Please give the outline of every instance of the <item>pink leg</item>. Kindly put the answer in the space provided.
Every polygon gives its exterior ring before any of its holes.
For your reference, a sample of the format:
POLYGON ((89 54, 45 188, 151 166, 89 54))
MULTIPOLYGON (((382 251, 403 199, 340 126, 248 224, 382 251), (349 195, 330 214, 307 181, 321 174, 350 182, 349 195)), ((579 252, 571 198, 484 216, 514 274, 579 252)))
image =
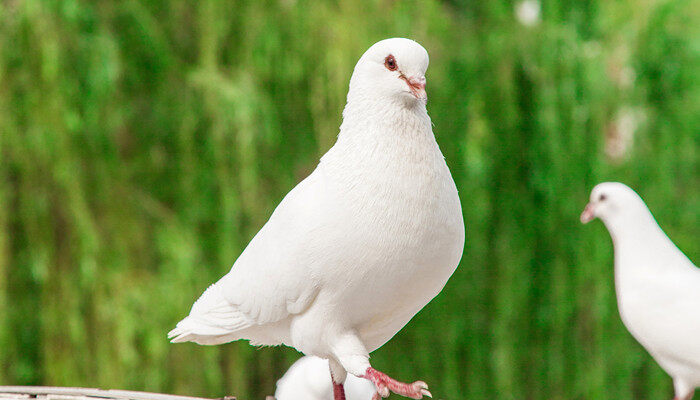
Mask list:
POLYGON ((422 399, 424 395, 432 398, 432 394, 428 390, 428 386, 425 382, 419 381, 411 383, 405 383, 394 380, 387 375, 371 367, 370 366, 362 377, 369 380, 374 383, 377 388, 377 393, 374 395, 373 400, 377 400, 381 397, 388 397, 390 392, 390 391, 400 395, 414 399, 422 399))
POLYGON ((344 388, 343 384, 339 383, 337 383, 333 381, 333 386, 334 400, 346 400, 344 388))

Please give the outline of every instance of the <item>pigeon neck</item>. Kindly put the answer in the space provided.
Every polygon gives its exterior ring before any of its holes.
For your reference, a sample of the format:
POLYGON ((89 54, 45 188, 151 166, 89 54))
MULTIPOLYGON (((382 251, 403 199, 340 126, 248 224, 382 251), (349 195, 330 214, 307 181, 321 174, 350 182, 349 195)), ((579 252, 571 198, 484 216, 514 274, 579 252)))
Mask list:
POLYGON ((339 141, 367 138, 373 141, 385 139, 396 140, 414 139, 418 137, 432 138, 431 122, 426 110, 425 104, 413 99, 394 99, 378 98, 372 101, 366 98, 354 99, 349 96, 348 102, 343 112, 343 122, 340 128, 339 141))
POLYGON ((659 226, 651 213, 645 208, 643 211, 628 215, 622 215, 615 218, 607 218, 603 221, 609 231, 615 247, 617 249, 631 246, 635 248, 643 249, 648 248, 648 244, 660 240, 667 240, 666 236, 659 226))

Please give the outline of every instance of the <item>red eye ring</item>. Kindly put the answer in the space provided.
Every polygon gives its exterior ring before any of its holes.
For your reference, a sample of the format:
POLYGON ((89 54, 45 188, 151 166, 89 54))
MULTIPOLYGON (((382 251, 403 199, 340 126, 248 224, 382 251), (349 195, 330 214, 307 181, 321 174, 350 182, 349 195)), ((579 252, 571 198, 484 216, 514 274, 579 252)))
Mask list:
POLYGON ((395 59, 393 55, 390 54, 385 58, 384 63, 385 66, 388 70, 393 71, 397 70, 398 67, 395 59))

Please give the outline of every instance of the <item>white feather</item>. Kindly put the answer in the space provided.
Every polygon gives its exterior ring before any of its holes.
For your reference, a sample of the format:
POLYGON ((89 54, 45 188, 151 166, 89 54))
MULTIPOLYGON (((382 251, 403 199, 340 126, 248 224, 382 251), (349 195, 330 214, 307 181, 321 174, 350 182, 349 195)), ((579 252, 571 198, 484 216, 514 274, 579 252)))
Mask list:
MULTIPOLYGON (((274 396, 276 400, 333 400, 333 391, 328 361, 312 356, 305 356, 296 361, 277 382, 277 388, 274 396)), ((347 400, 371 400, 376 390, 373 384, 368 380, 349 375, 346 380, 344 386, 347 400)))
POLYGON ((700 271, 675 245, 661 229, 643 201, 632 189, 620 183, 601 183, 592 190, 589 206, 594 214, 604 222, 612 237, 615 256, 615 280, 619 311, 624 324, 630 332, 646 349, 673 379, 677 399, 685 399, 692 395, 694 389, 700 386, 700 271))
POLYGON ((441 290, 459 263, 464 245, 464 227, 457 190, 434 137, 424 102, 411 94, 400 74, 410 77, 424 75, 428 62, 427 53, 420 45, 407 39, 389 39, 375 44, 362 56, 354 71, 337 143, 322 158, 315 171, 289 193, 235 262, 230 272, 204 293, 191 312, 169 335, 173 340, 212 344, 239 339, 267 345, 286 344, 308 354, 333 360, 353 375, 362 375, 369 365, 368 353, 383 345, 441 290), (388 53, 395 56, 400 70, 390 72, 383 64, 388 53))

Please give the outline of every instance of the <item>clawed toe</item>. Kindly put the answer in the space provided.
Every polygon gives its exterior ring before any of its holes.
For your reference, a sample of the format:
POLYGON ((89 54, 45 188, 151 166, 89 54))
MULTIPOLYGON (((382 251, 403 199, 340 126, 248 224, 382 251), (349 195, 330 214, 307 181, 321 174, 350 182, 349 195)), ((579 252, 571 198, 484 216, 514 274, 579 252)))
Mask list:
POLYGON ((385 385, 380 385, 377 389, 378 392, 382 398, 386 398, 389 397, 390 393, 390 392, 389 388, 385 385))
POLYGON ((432 393, 428 390, 428 386, 425 382, 421 381, 417 381, 415 382, 414 382, 410 385, 413 389, 414 394, 415 392, 415 397, 410 394, 406 394, 410 397, 417 398, 415 399, 420 399, 424 396, 426 396, 432 398, 432 393))
POLYGON ((377 391, 373 396, 372 400, 380 400, 383 398, 388 397, 391 392, 414 399, 421 399, 425 396, 432 398, 432 394, 428 389, 428 385, 422 381, 417 381, 409 384, 396 381, 385 374, 370 367, 364 376, 375 384, 377 391))
POLYGON ((375 386, 377 390, 374 395, 373 394, 372 400, 381 400, 382 398, 386 398, 390 396, 390 391, 388 387, 381 383, 379 384, 375 384, 375 386))

